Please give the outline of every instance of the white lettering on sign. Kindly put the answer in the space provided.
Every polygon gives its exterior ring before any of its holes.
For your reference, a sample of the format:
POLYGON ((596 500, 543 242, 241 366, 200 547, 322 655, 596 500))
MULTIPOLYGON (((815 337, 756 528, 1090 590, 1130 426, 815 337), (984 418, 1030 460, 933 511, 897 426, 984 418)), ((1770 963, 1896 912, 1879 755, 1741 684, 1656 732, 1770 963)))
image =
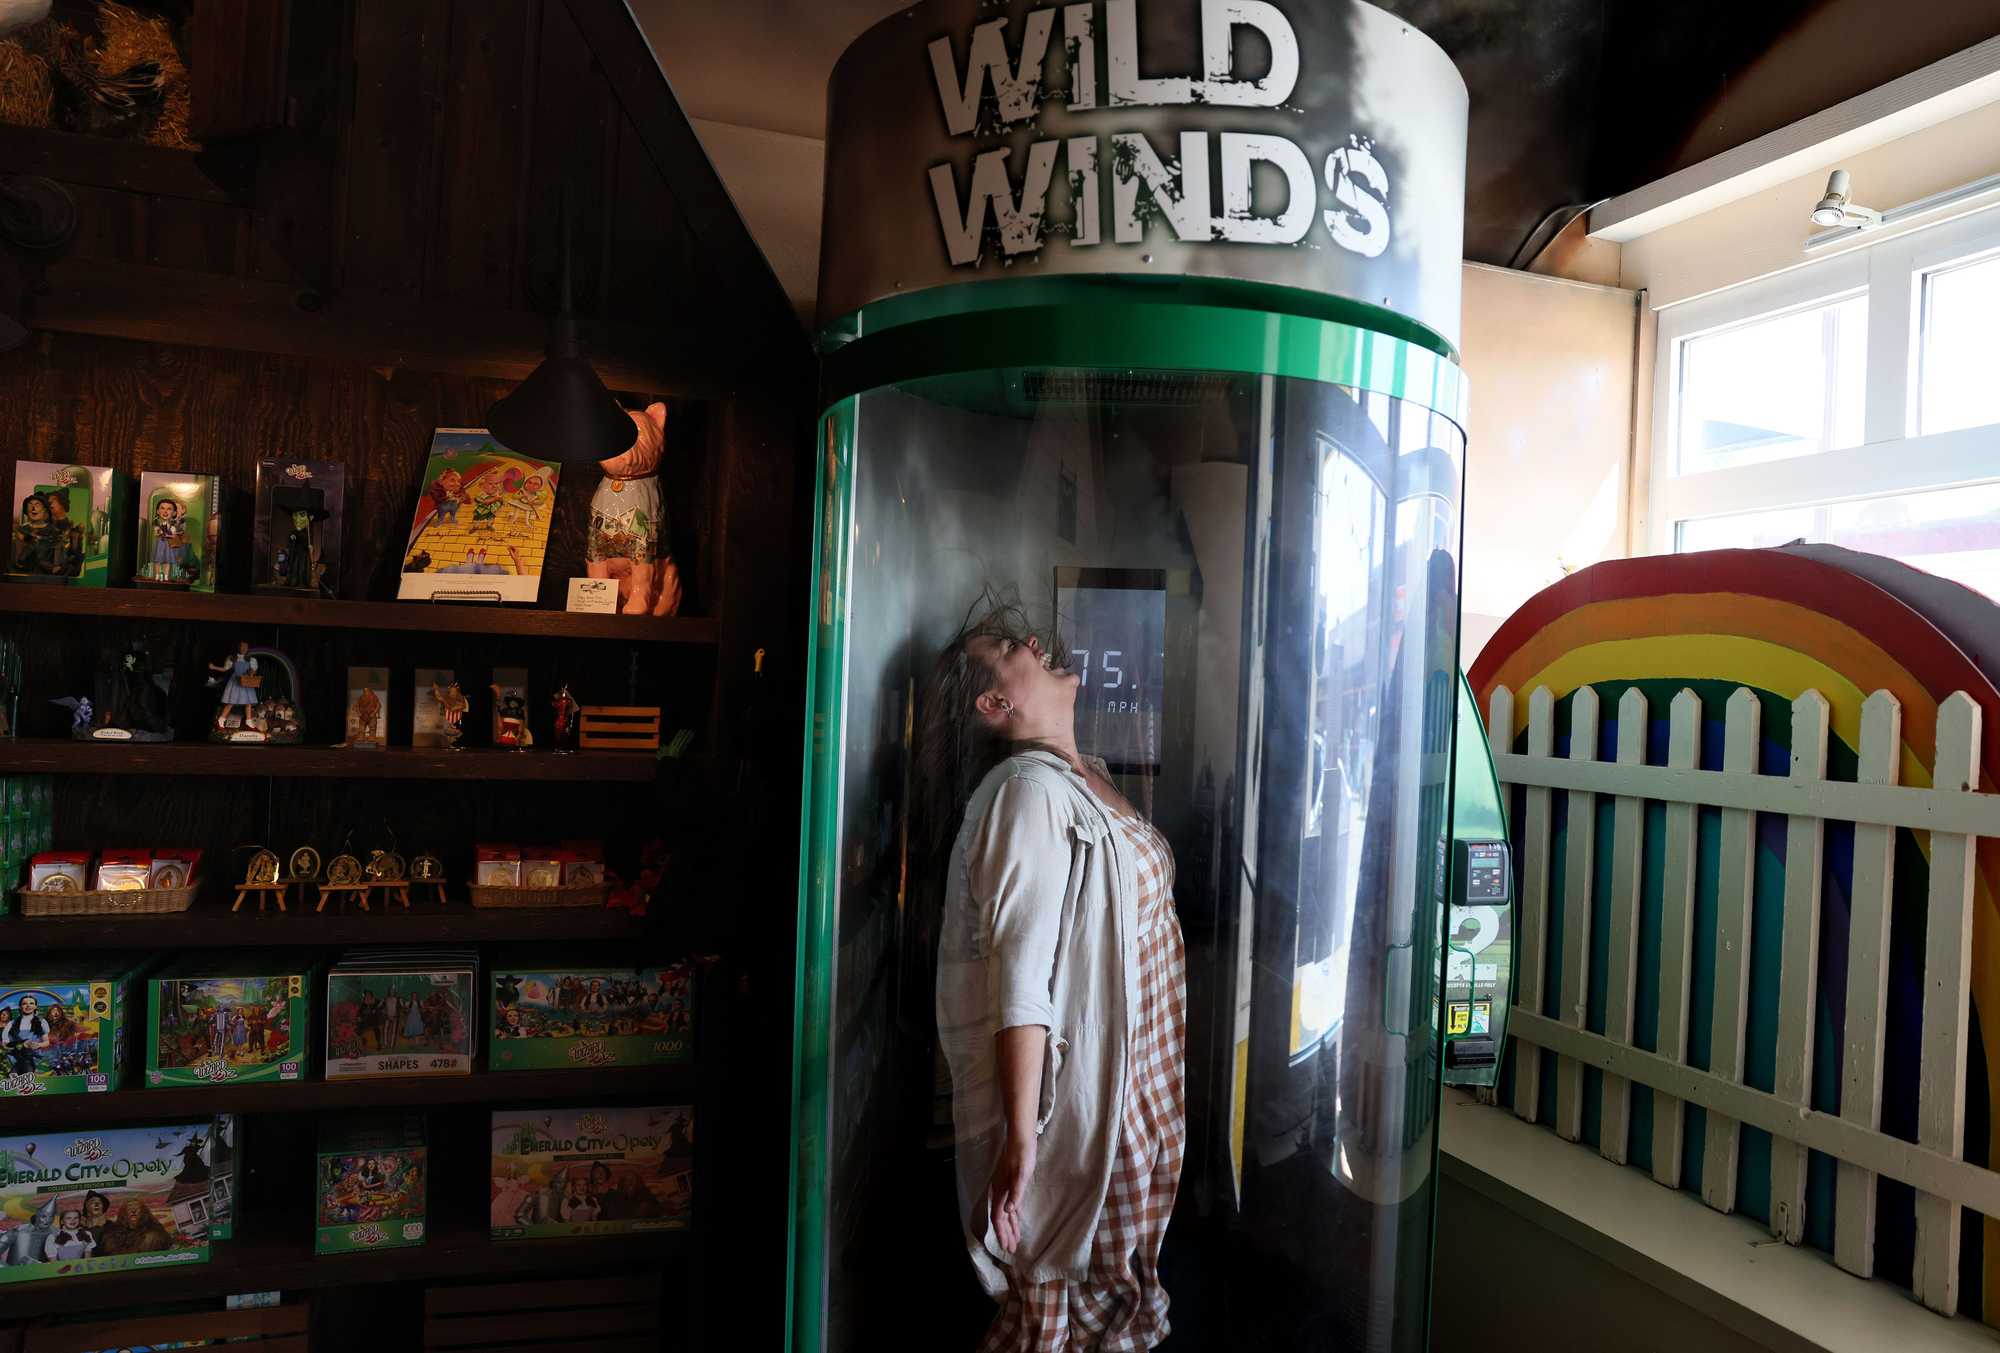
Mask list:
MULTIPOLYGON (((1047 197, 1061 156, 1075 216, 1066 237, 1072 248, 1100 245, 1101 175, 1111 175, 1112 237, 1118 244, 1139 245, 1157 222, 1179 242, 1298 246, 1321 224, 1335 247, 1367 258, 1379 257, 1391 242, 1390 179, 1369 138, 1353 133, 1314 170, 1313 158, 1294 140, 1276 133, 1217 132, 1183 131, 1169 150, 1138 132, 1111 131, 1107 137, 1078 136, 1030 142, 1025 161, 1010 164, 1010 149, 979 153, 964 185, 948 163, 927 171, 942 233, 952 265, 975 265, 991 242, 1008 258, 1042 250, 1049 233, 1047 197), (1274 170, 1286 189, 1281 204, 1257 202, 1258 165, 1274 170), (1219 153, 1219 201, 1211 177, 1211 148, 1219 153), (1318 210, 1322 182, 1331 202, 1318 210)), ((948 36, 933 40, 927 48, 943 118, 951 135, 992 134, 1034 118, 1049 95, 1043 79, 1058 12, 1062 19, 1062 62, 1067 68, 1066 108, 1081 113, 1141 107, 1279 108, 1293 92, 1301 75, 1300 43, 1281 9, 1266 0, 1200 0, 1202 70, 1199 75, 1146 75, 1140 71, 1137 0, 1103 0, 1101 29, 1097 3, 1073 3, 1030 10, 1023 21, 1018 53, 1010 49, 1006 19, 990 20, 973 28, 962 68, 948 36), (1269 52, 1269 70, 1254 79, 1237 75, 1238 37, 1247 28, 1261 37, 1269 52), (1105 99, 1099 100, 1099 56, 1103 61, 1105 99)))

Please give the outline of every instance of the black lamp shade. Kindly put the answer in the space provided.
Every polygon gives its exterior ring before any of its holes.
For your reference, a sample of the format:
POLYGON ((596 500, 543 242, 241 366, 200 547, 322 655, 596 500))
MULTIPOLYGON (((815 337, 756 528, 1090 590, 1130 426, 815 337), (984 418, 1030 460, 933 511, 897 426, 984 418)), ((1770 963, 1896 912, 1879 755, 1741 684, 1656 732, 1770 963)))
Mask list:
POLYGON ((620 455, 631 447, 637 436, 634 422, 604 386, 590 365, 578 356, 551 354, 515 390, 494 404, 488 412, 488 430, 503 445, 522 454, 560 462, 599 461, 620 455))

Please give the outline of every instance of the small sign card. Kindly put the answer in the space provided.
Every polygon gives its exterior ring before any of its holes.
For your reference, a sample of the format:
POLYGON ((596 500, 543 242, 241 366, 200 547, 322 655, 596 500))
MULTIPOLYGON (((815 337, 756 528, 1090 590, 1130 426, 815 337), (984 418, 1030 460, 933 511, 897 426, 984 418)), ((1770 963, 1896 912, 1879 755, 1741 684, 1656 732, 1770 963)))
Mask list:
POLYGON ((570 612, 612 614, 617 610, 618 589, 616 579, 583 577, 572 577, 568 583, 568 596, 566 610, 570 612))

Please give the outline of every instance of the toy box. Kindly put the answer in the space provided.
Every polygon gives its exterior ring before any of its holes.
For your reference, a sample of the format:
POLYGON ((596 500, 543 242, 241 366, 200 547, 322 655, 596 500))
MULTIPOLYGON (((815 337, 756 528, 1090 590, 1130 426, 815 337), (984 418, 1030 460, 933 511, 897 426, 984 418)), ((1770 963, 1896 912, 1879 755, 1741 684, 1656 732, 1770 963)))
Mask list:
POLYGON ((134 581, 137 585, 181 588, 201 592, 216 592, 218 550, 222 513, 220 480, 214 475, 180 472, 144 471, 139 480, 138 552, 134 562, 134 581))
POLYGON ((691 1224, 693 1207, 693 1109, 685 1106, 495 1110, 492 1115, 491 1234, 497 1240, 682 1229, 691 1224))
POLYGON ((129 567, 127 515, 131 480, 108 467, 22 461, 16 463, 14 487, 14 526, 6 565, 10 575, 47 583, 103 587, 122 582, 129 567))
POLYGON ((253 589, 262 593, 332 597, 338 595, 344 530, 344 467, 340 462, 264 460, 257 463, 252 567, 253 589))
POLYGON ((495 967, 489 1008, 488 1063, 492 1070, 676 1063, 691 1059, 692 985, 686 964, 622 968, 565 966, 531 963, 525 966, 495 967))
POLYGON ((0 1075, 0 1097, 105 1092, 118 1087, 127 1058, 136 1005, 139 959, 103 954, 80 954, 72 956, 44 955, 0 965, 0 1061, 4 1061, 4 1075, 0 1075))
POLYGON ((425 1242, 427 1170, 424 1122, 420 1114, 340 1121, 321 1130, 316 1176, 316 1255, 421 1245, 425 1242))
POLYGON ((147 978, 146 1087, 159 1087, 303 1079, 308 1061, 310 995, 314 974, 293 955, 230 952, 188 955, 147 978))
POLYGON ((203 1156, 210 1125, 204 1122, 86 1132, 50 1132, 0 1139, 0 1284, 208 1261, 211 1168, 203 1156))
POLYGON ((471 950, 389 949, 350 952, 327 971, 326 1079, 470 1074, 476 1049, 478 961, 471 950))

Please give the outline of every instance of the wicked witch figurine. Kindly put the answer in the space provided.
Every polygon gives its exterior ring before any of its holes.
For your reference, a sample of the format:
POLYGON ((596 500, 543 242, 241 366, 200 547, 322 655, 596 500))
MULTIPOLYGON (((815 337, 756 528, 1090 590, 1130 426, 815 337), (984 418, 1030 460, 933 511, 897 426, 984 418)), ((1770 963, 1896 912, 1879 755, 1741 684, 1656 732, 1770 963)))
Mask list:
POLYGON ((291 528, 274 559, 275 581, 281 586, 302 591, 317 591, 323 570, 319 563, 320 552, 315 539, 315 527, 324 514, 300 506, 290 513, 291 528))
POLYGON ((65 697, 54 702, 73 711, 72 737, 79 740, 150 742, 172 741, 174 736, 168 707, 173 671, 155 666, 144 640, 134 640, 109 671, 100 671, 94 682, 96 699, 65 697))

